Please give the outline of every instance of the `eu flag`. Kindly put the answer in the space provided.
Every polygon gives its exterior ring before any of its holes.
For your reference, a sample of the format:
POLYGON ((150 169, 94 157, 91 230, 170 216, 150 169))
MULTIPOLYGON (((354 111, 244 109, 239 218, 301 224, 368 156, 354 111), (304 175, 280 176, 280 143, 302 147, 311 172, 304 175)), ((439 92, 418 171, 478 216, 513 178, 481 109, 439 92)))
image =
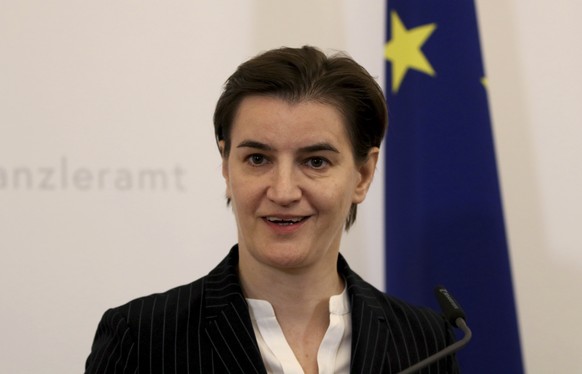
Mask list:
POLYGON ((458 355, 461 371, 468 373, 523 373, 511 273, 488 106, 486 81, 481 56, 475 7, 472 0, 446 1, 389 0, 387 10, 387 40, 385 47, 387 77, 386 88, 389 113, 389 126, 386 144, 386 287, 389 293, 411 302, 436 307, 432 290, 436 284, 444 284, 465 309, 468 324, 473 331, 473 340, 458 355))

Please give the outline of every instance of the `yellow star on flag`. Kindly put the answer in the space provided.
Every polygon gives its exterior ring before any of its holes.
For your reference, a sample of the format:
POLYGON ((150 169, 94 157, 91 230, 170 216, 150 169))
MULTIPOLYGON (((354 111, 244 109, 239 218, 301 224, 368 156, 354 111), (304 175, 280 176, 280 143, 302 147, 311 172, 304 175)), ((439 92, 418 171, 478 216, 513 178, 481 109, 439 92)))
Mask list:
POLYGON ((397 13, 394 11, 391 12, 391 30, 392 38, 385 46, 384 57, 392 63, 392 92, 397 93, 408 69, 414 69, 432 76, 436 75, 433 68, 421 50, 421 48, 437 27, 435 23, 424 25, 409 29, 405 27, 397 13))

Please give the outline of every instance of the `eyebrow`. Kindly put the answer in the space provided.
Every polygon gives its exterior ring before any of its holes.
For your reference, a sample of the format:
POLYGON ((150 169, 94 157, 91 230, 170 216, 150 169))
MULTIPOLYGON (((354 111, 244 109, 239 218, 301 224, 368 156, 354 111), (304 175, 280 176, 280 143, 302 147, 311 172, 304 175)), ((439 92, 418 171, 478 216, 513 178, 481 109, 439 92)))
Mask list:
POLYGON ((301 153, 310 153, 322 151, 329 151, 340 154, 338 153, 341 153, 334 147, 331 144, 322 142, 324 143, 318 143, 308 146, 300 148, 301 153))
MULTIPOLYGON (((306 146, 299 149, 299 153, 311 153, 323 151, 328 151, 336 153, 340 153, 335 147, 328 143, 322 142, 320 143, 316 143, 312 145, 306 146)), ((264 151, 272 151, 275 149, 267 144, 256 141, 250 140, 243 140, 236 148, 252 148, 264 151)))
POLYGON ((249 140, 244 140, 236 147, 239 148, 252 148, 261 150, 266 151, 272 151, 273 149, 272 147, 268 146, 269 145, 257 141, 249 140))

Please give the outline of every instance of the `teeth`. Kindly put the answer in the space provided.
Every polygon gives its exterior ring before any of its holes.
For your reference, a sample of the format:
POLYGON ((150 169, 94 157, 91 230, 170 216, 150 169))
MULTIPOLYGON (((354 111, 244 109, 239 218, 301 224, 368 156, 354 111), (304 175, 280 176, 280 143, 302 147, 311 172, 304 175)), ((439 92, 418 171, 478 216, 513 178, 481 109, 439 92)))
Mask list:
POLYGON ((301 221, 304 218, 294 218, 284 219, 277 217, 266 217, 267 220, 274 223, 285 224, 293 224, 301 221))

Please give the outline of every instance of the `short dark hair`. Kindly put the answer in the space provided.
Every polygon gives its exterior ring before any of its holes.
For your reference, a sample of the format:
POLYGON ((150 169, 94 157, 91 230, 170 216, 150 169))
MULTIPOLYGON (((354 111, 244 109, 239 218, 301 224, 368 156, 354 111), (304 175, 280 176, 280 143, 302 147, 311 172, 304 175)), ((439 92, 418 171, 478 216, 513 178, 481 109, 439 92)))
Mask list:
MULTIPOLYGON (((380 87, 373 77, 360 65, 344 53, 337 53, 328 57, 316 47, 305 46, 301 48, 281 48, 267 51, 241 64, 225 83, 224 90, 217 103, 214 114, 215 137, 217 142, 224 141, 224 148, 220 150, 223 157, 228 157, 230 150, 230 135, 233 122, 240 103, 245 97, 258 95, 277 97, 292 103, 298 103, 304 101, 314 101, 332 105, 343 115, 356 163, 361 163, 365 161, 371 148, 380 146, 387 128, 387 111, 385 98, 380 87)), ((356 221, 357 205, 352 204, 345 226, 346 230, 356 221)))

